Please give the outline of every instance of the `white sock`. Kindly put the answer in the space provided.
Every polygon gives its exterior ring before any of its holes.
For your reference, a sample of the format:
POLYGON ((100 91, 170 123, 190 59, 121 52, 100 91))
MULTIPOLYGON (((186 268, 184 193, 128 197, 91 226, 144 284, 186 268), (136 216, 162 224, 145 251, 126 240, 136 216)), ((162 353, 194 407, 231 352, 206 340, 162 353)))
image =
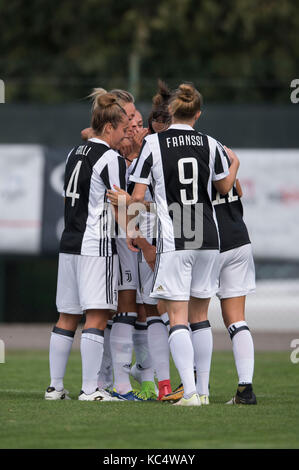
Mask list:
MULTIPOLYGON (((189 321, 188 323, 188 327, 190 335, 191 340, 192 342, 192 332, 189 321)), ((194 372, 196 371, 195 356, 194 357, 194 372)))
POLYGON ((141 370, 138 369, 136 363, 131 367, 130 373, 133 378, 140 384, 142 383, 142 374, 141 370))
POLYGON ((114 375, 114 387, 118 393, 125 394, 132 390, 129 376, 132 358, 133 346, 133 333, 135 321, 136 321, 137 313, 133 312, 128 312, 115 315, 113 324, 110 335, 110 345, 114 375))
POLYGON ((193 367, 194 359, 194 353, 189 331, 185 325, 176 325, 170 329, 169 344, 173 360, 178 371, 182 382, 184 387, 184 397, 189 398, 196 392, 196 388, 194 376, 194 371, 193 367))
POLYGON ((55 326, 51 334, 49 353, 50 373, 51 381, 50 386, 55 388, 56 390, 60 391, 64 389, 63 381, 69 356, 72 346, 75 332, 67 330, 62 329, 55 326))
POLYGON ((149 348, 151 355, 153 363, 153 367, 156 373, 158 381, 168 380, 170 379, 169 358, 169 354, 168 333, 167 328, 159 316, 147 317, 148 331, 148 340, 149 348))
POLYGON ((251 334, 245 321, 240 321, 229 325, 228 330, 232 340, 233 353, 234 355, 237 372, 238 374, 239 384, 252 383, 253 378, 254 366, 254 346, 251 334))
POLYGON ((213 347, 213 341, 212 332, 209 321, 208 320, 200 322, 191 324, 190 326, 192 331, 192 341, 194 352, 194 359, 196 368, 197 376, 196 386, 198 395, 209 395, 209 382, 210 370, 213 347))
POLYGON ((148 381, 154 381, 154 371, 152 365, 152 359, 150 354, 148 342, 148 338, 147 323, 140 322, 136 321, 135 326, 133 333, 133 343, 135 352, 136 360, 136 367, 141 373, 141 382, 148 381))
POLYGON ((86 395, 94 393, 97 387, 98 372, 100 369, 102 360, 104 345, 104 331, 94 328, 90 328, 82 331, 80 347, 81 352, 82 366, 82 389, 86 395))
POLYGON ((170 327, 169 317, 167 312, 163 313, 160 317, 167 328, 167 329, 169 333, 170 327))
POLYGON ((113 322, 109 320, 106 327, 104 331, 104 349, 101 367, 98 376, 98 389, 108 389, 112 388, 113 384, 113 370, 111 353, 110 346, 110 335, 113 322))

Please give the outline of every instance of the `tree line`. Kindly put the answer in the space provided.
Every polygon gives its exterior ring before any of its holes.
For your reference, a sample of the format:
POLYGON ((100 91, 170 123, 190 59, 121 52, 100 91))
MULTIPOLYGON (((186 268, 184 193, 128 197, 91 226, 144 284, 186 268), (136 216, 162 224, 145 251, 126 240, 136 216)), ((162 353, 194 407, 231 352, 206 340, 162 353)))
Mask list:
POLYGON ((214 0, 85 0, 81 2, 74 0, 33 0, 26 2, 22 0, 0 0, 1 36, 0 78, 6 82, 6 102, 29 101, 33 102, 58 103, 83 99, 93 86, 128 88, 141 100, 147 100, 155 92, 157 77, 163 78, 173 88, 181 81, 192 81, 201 91, 207 102, 289 102, 290 83, 298 74, 296 67, 299 62, 299 3, 292 0, 214 0))

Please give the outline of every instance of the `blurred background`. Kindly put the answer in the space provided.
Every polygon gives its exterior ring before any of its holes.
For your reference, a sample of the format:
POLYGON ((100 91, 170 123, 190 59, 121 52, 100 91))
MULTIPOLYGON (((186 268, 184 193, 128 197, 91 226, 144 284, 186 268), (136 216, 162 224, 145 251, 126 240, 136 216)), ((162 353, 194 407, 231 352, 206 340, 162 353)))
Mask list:
MULTIPOLYGON (((55 322, 57 318, 55 302, 58 243, 63 226, 63 200, 61 196, 65 158, 69 150, 80 142, 80 131, 90 124, 90 103, 87 98, 93 87, 125 88, 134 94, 137 108, 142 112, 146 126, 152 97, 156 90, 158 78, 162 78, 174 89, 181 81, 192 81, 204 97, 203 111, 197 127, 237 151, 241 161, 239 178, 243 187, 245 219, 249 229, 254 251, 257 275, 257 293, 247 300, 247 317, 249 325, 255 331, 292 332, 294 338, 299 335, 299 90, 299 3, 292 0, 161 0, 87 0, 83 2, 39 0, 28 2, 20 0, 0 1, 1 32, 0 87, 0 109, 0 324, 8 323, 55 322)), ((211 309, 211 322, 215 329, 222 329, 218 302, 214 298, 211 309)))

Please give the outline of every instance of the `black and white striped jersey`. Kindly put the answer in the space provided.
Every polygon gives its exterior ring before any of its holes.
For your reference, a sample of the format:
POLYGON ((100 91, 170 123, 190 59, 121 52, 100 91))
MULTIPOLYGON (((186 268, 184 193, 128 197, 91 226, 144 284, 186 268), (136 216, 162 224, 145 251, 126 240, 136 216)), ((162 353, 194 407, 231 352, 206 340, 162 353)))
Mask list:
POLYGON ((65 202, 65 225, 60 244, 60 252, 90 256, 110 256, 116 253, 115 239, 111 237, 110 230, 114 223, 110 204, 106 197, 106 190, 112 188, 114 183, 122 189, 126 189, 126 164, 124 159, 105 142, 96 138, 88 139, 87 144, 76 147, 69 153, 66 164, 64 188, 65 202))
POLYGON ((130 176, 134 170, 135 166, 136 166, 137 158, 135 158, 132 162, 127 168, 126 174, 127 190, 128 194, 132 194, 134 187, 134 183, 130 181, 130 176))
MULTIPOLYGON (((156 245, 156 236, 157 220, 155 208, 155 204, 151 204, 151 212, 140 212, 138 217, 137 224, 141 233, 147 240, 151 245, 156 245)), ((130 168, 129 172, 127 171, 128 178, 127 185, 127 191, 131 196, 136 182, 130 181, 130 175, 133 173, 138 159, 136 157, 128 169, 130 168)), ((154 201, 153 197, 154 197, 152 180, 147 188, 144 199, 147 202, 153 203, 154 201)), ((141 249, 138 258, 140 262, 145 260, 143 254, 141 249)))
POLYGON ((220 144, 211 137, 197 132, 190 125, 176 124, 171 126, 167 131, 146 136, 135 168, 130 177, 131 181, 149 185, 152 177, 154 189, 154 197, 157 208, 158 228, 157 252, 161 253, 171 251, 189 249, 219 249, 219 241, 216 217, 212 202, 212 182, 226 177, 229 173, 228 165, 225 152, 220 144), (201 237, 197 236, 201 229, 201 237))
MULTIPOLYGON (((224 196, 219 194, 213 186, 212 193, 213 204, 216 214, 219 232, 220 244, 220 251, 223 252, 251 243, 246 225, 243 219, 243 206, 235 186, 233 186, 229 193, 224 196)), ((229 159, 228 164, 230 165, 229 159)))

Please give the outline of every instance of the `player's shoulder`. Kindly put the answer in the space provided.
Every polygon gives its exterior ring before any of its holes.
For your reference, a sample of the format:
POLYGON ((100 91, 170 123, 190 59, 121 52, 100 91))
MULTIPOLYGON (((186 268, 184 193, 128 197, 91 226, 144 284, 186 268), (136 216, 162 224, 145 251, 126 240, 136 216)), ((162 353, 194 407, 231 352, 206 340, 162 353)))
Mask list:
POLYGON ((144 142, 149 144, 150 145, 154 143, 155 142, 157 142, 158 136, 158 134, 156 133, 152 133, 154 134, 149 134, 144 138, 144 142))
POLYGON ((103 145, 101 148, 94 148, 94 150, 93 154, 97 164, 104 165, 113 163, 113 164, 118 162, 119 161, 123 162, 125 166, 124 158, 115 150, 109 147, 103 145))
POLYGON ((226 152, 224 146, 220 141, 213 137, 207 134, 203 134, 201 133, 202 136, 206 138, 206 140, 208 143, 209 147, 217 153, 220 149, 220 153, 222 152, 224 156, 226 156, 226 152))
POLYGON ((197 131, 200 136, 202 136, 202 138, 206 140, 209 144, 210 145, 216 146, 218 143, 217 139, 216 139, 208 134, 202 133, 204 132, 197 131))

